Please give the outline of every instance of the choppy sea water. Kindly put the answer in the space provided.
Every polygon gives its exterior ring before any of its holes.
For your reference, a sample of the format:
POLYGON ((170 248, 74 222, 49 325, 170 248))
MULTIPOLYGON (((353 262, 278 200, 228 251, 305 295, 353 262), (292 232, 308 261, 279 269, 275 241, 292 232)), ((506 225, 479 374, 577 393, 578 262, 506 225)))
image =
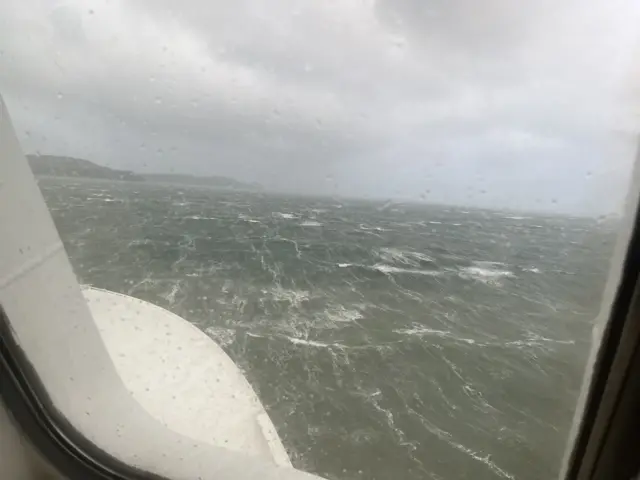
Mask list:
POLYGON ((191 321, 218 342, 241 367, 267 409, 296 467, 334 479, 544 479, 557 476, 576 403, 615 235, 596 220, 431 206, 385 204, 361 201, 282 196, 136 183, 41 179, 40 185, 80 281, 154 302, 191 321))

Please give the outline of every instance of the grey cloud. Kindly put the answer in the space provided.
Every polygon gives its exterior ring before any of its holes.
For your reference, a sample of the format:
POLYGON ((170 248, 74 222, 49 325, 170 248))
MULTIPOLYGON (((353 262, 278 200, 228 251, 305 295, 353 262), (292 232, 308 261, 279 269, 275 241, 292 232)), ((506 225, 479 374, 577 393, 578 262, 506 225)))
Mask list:
POLYGON ((28 150, 78 155, 120 168, 230 175, 281 190, 376 197, 393 197, 498 207, 504 206, 594 213, 618 208, 631 162, 633 142, 617 130, 636 131, 622 90, 633 58, 633 33, 639 12, 631 0, 514 3, 507 0, 470 1, 366 0, 335 2, 182 1, 160 0, 61 2, 7 0, 0 8, 0 86, 28 150), (600 203, 592 197, 614 185, 616 193, 600 203))

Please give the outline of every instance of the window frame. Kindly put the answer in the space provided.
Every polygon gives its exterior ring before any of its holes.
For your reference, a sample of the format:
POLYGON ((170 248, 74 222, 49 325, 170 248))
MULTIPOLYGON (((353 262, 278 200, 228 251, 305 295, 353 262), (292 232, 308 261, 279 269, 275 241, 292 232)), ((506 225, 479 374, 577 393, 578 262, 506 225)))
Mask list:
POLYGON ((587 370, 583 389, 585 397, 576 414, 576 434, 569 440, 563 478, 570 480, 607 480, 617 478, 630 479, 640 473, 640 459, 636 453, 640 445, 640 417, 635 411, 640 401, 640 142, 637 143, 634 167, 630 179, 625 212, 621 224, 617 247, 611 262, 608 286, 603 296, 603 331, 599 339, 600 343, 592 346, 592 352, 595 356, 592 368, 587 370))

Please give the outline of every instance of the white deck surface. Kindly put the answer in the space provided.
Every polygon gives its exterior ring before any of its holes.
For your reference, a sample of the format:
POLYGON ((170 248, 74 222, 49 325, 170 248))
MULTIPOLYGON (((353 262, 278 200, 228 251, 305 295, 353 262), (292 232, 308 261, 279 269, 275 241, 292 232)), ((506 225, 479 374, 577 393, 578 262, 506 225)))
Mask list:
POLYGON ((185 436, 218 446, 267 458, 282 466, 292 465, 272 423, 254 392, 238 367, 214 341, 192 324, 160 307, 144 301, 105 290, 86 288, 83 292, 111 357, 127 388, 138 402, 152 415, 171 429, 185 436))

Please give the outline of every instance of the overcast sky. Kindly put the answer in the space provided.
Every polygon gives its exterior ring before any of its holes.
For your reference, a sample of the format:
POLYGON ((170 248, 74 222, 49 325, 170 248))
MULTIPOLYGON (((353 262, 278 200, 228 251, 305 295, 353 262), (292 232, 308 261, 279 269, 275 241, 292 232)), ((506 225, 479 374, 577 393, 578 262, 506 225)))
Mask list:
POLYGON ((640 23, 640 3, 635 0, 179 0, 1 0, 0 5, 0 93, 4 96, 25 151, 78 156, 109 166, 143 172, 170 172, 226 175, 277 190, 597 214, 617 210, 625 192, 636 145, 637 120, 633 114, 638 95, 637 27, 640 23))

